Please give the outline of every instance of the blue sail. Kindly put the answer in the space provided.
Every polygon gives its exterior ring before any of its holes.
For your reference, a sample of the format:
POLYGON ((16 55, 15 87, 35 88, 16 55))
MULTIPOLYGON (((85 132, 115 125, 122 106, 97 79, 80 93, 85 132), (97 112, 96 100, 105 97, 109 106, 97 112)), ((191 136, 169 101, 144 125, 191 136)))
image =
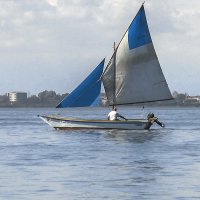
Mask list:
POLYGON ((103 59, 101 63, 93 70, 83 82, 68 95, 58 104, 57 108, 74 107, 94 106, 95 105, 99 103, 99 100, 101 88, 101 82, 100 78, 103 72, 103 70, 105 59, 103 59))
POLYGON ((149 30, 147 23, 144 7, 143 4, 142 6, 135 17, 130 26, 128 32, 128 37, 129 49, 132 49, 143 46, 148 44, 153 42, 152 41, 149 30))

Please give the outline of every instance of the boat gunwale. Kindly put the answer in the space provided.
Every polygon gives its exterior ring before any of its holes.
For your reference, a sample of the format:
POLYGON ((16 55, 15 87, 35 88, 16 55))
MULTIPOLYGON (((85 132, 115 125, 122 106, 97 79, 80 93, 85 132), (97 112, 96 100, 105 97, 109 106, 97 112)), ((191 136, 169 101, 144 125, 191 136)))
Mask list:
POLYGON ((120 120, 105 120, 89 119, 81 119, 67 118, 63 118, 52 116, 41 116, 42 118, 46 118, 48 121, 48 119, 51 120, 61 121, 70 122, 79 122, 94 123, 115 123, 120 124, 120 123, 124 124, 128 124, 134 122, 142 123, 146 123, 147 121, 147 119, 134 119, 122 120, 124 121, 120 120))
MULTIPOLYGON (((120 129, 116 128, 112 128, 104 127, 106 128, 100 127, 55 127, 57 126, 53 127, 55 130, 122 130, 120 131, 129 130, 138 130, 136 129, 125 129, 127 128, 120 129)), ((144 129, 137 129, 140 130, 146 130, 144 129)))

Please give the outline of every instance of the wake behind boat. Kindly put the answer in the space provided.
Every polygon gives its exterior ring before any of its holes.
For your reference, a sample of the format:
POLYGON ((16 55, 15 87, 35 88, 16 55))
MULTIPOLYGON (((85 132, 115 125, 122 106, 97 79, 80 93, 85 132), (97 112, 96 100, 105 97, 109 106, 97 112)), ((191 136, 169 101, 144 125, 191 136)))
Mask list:
MULTIPOLYGON (((171 100, 172 96, 160 66, 151 38, 145 14, 144 5, 142 5, 138 12, 125 33, 116 48, 114 48, 114 52, 104 71, 103 71, 105 59, 93 70, 85 80, 58 104, 57 108, 78 107, 98 105, 100 99, 101 83, 103 83, 109 106, 115 107, 119 105, 126 105, 131 104, 153 102, 158 101, 171 100)), ((82 129, 86 128, 97 129, 149 129, 154 122, 155 122, 161 126, 164 126, 156 118, 149 115, 148 119, 130 119, 126 121, 121 121, 117 120, 113 121, 105 120, 95 120, 73 119, 50 116, 39 116, 48 124, 57 129, 82 129)))

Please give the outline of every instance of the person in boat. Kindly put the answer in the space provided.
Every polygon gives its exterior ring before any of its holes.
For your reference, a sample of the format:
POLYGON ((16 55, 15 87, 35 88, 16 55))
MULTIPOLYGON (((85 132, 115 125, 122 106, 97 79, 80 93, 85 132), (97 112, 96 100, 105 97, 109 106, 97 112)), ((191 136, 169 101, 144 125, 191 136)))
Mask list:
POLYGON ((127 119, 121 115, 117 112, 117 108, 115 106, 110 113, 109 111, 108 118, 108 120, 120 120, 117 118, 121 118, 125 120, 129 120, 127 119))

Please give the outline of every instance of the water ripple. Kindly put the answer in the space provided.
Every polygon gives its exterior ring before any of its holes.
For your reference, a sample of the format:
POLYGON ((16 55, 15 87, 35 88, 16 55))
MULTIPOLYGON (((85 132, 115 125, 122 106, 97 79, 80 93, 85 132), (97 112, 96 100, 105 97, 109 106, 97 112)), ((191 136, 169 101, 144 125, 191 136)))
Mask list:
MULTIPOLYGON (((165 122, 166 128, 163 129, 153 125, 152 130, 132 131, 103 130, 67 131, 56 131, 42 122, 37 116, 37 114, 53 113, 56 111, 49 109, 2 109, 0 119, 0 123, 1 127, 0 132, 0 175, 1 179, 0 184, 0 199, 5 200, 15 199, 26 200, 56 199, 65 200, 90 199, 95 200, 110 199, 119 200, 123 199, 130 200, 137 200, 146 199, 150 200, 161 199, 200 199, 199 179, 200 169, 200 110, 193 108, 151 108, 156 115, 160 120, 165 122)), ((80 117, 94 117, 96 112, 100 116, 106 116, 107 111, 101 108, 97 111, 92 108, 88 110, 80 109, 79 113, 80 117)), ((141 110, 137 108, 121 108, 122 114, 126 113, 130 118, 140 116, 141 110)), ((68 109, 67 114, 72 117, 76 112, 68 109)), ((146 108, 146 113, 150 112, 150 108, 146 108)))

